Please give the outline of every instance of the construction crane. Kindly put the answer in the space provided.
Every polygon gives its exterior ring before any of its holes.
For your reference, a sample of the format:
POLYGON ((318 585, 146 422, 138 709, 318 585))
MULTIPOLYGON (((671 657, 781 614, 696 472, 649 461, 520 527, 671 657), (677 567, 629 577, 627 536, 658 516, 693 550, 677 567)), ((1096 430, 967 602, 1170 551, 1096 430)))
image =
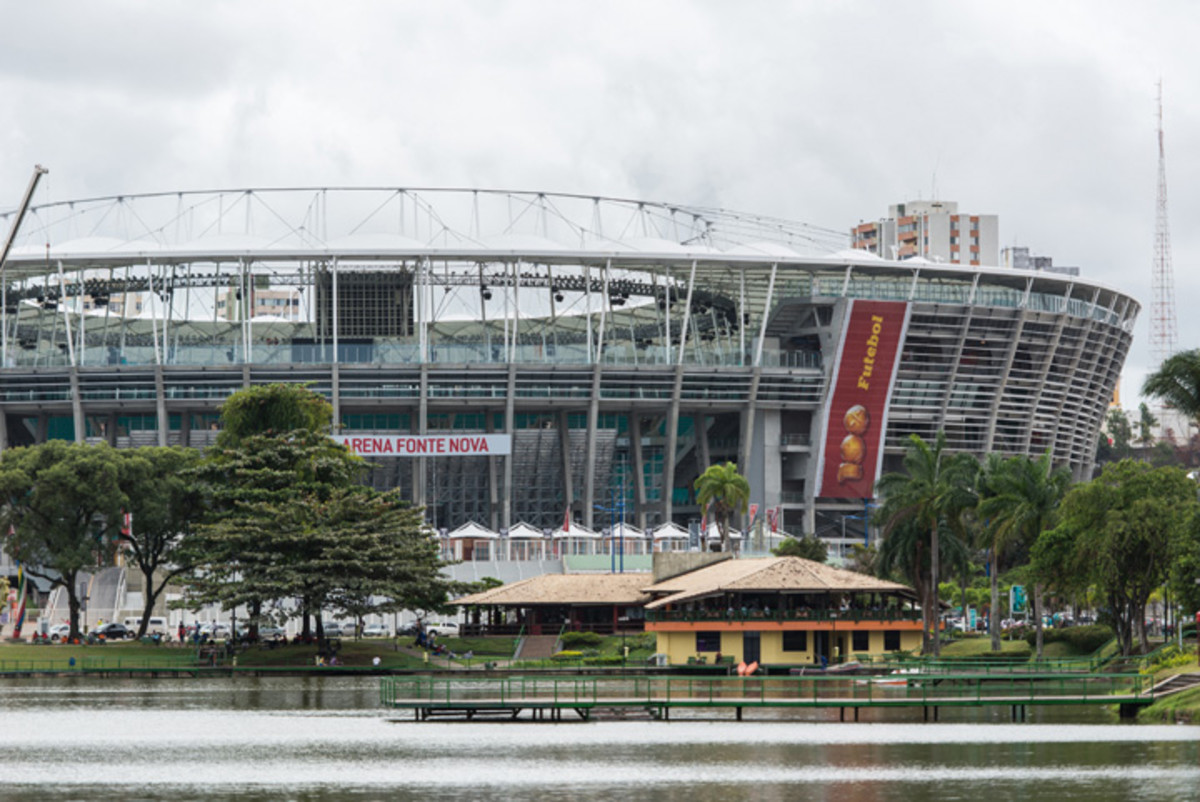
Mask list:
POLYGON ((49 171, 40 164, 35 166, 33 174, 21 203, 16 211, 15 218, 0 253, 0 302, 0 309, 4 317, 3 325, 0 325, 0 366, 7 365, 8 350, 7 293, 8 283, 6 273, 6 261, 14 240, 30 204, 38 183, 42 176, 49 171))

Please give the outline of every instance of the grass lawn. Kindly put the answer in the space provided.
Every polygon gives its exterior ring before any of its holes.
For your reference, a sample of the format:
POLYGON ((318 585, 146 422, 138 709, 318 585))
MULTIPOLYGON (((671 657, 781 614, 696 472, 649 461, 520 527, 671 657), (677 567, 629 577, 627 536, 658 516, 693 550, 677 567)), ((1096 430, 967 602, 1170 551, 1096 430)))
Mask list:
POLYGON ((1145 723, 1156 723, 1161 722, 1172 723, 1177 721, 1200 722, 1200 688, 1195 688, 1177 693, 1159 700, 1139 712, 1138 721, 1145 723))
MULTIPOLYGON (((943 646, 941 652, 942 656, 951 658, 972 657, 984 658, 995 654, 991 649, 991 642, 990 637, 966 637, 958 639, 949 644, 943 646)), ((1032 651, 1028 644, 1023 640, 1001 640, 1001 654, 1011 658, 1020 654, 1031 655, 1032 651)))

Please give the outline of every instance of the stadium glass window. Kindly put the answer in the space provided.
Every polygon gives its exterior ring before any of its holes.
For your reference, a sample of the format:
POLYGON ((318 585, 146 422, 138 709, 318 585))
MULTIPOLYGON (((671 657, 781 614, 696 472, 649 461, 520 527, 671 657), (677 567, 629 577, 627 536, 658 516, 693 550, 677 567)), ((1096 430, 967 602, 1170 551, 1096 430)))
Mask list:
POLYGON ((869 631, 863 630, 853 632, 852 643, 852 649, 856 652, 864 652, 869 651, 870 647, 869 640, 869 631))
POLYGON ((901 647, 900 630, 884 630, 884 651, 898 651, 901 647))
POLYGON ((721 632, 705 631, 698 631, 696 634, 696 652, 716 652, 720 651, 721 637, 721 632))
POLYGON ((808 650, 807 637, 807 631, 783 631, 782 650, 785 652, 805 652, 808 650))

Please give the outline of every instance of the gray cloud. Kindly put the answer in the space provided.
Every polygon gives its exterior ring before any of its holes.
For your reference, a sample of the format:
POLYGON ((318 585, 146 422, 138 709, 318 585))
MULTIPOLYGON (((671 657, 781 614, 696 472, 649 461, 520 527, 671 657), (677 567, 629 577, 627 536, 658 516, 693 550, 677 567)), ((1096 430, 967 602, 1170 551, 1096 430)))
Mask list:
MULTIPOLYGON (((8 4, 0 35, 0 208, 15 203, 35 161, 53 169, 42 198, 224 186, 327 184, 481 185, 639 196, 744 209, 841 229, 885 212, 887 204, 937 193, 973 211, 1000 214, 1002 239, 1055 257, 1149 302, 1155 191, 1154 83, 1165 82, 1175 266, 1182 346, 1200 343, 1200 321, 1188 312, 1200 284, 1194 267, 1200 247, 1195 227, 1198 128, 1194 49, 1200 18, 1183 0, 1138 5, 1109 2, 909 3, 513 2, 412 4, 263 2, 65 4, 52 2, 8 4)), ((1125 390, 1135 390, 1148 366, 1148 311, 1142 314, 1125 390)))

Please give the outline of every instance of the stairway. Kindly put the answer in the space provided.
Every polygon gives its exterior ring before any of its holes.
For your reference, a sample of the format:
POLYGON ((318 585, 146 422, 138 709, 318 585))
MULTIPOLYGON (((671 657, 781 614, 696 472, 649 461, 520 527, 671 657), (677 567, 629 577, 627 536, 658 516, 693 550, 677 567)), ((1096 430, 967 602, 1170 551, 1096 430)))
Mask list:
POLYGON ((1172 694, 1200 686, 1200 673, 1185 673, 1174 676, 1162 681, 1152 689, 1152 694, 1156 697, 1172 694))
POLYGON ((558 651, 557 645, 558 641, 558 635, 542 635, 540 636, 526 636, 523 640, 515 659, 520 660, 541 660, 548 659, 558 651))

